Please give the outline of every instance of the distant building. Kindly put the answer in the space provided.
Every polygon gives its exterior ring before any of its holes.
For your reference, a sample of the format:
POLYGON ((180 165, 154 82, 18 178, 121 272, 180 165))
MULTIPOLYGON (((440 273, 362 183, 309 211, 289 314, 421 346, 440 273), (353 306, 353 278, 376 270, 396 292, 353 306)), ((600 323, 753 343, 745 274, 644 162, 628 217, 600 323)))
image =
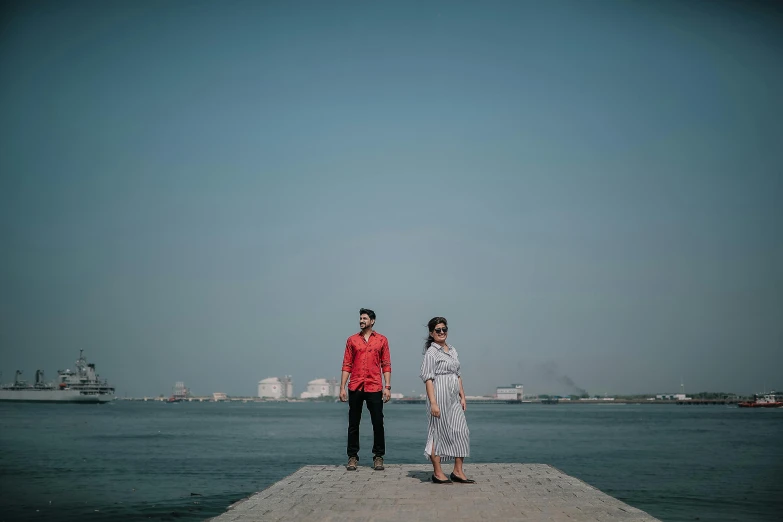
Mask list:
POLYGON ((307 390, 300 395, 301 399, 314 398, 328 396, 339 396, 339 383, 334 379, 329 379, 319 378, 309 382, 307 386, 307 390))
POLYGON ((499 400, 522 400, 524 396, 522 384, 513 384, 508 387, 498 387, 496 390, 496 398, 499 400))
POLYGON ((291 375, 287 375, 282 378, 272 377, 261 380, 258 384, 258 398, 282 399, 293 398, 293 383, 291 375))
POLYGON ((283 387, 283 398, 294 398, 292 375, 285 375, 281 380, 283 387))
POLYGON ((190 397, 190 391, 185 385, 183 381, 176 381, 170 400, 184 400, 190 397))
POLYGON ((213 395, 213 401, 216 402, 227 401, 228 399, 226 393, 219 392, 215 392, 211 395, 213 395))
POLYGON ((280 379, 276 377, 269 377, 258 382, 258 397, 263 398, 280 399, 284 398, 284 386, 280 379))
POLYGON ((664 394, 656 395, 656 399, 659 400, 688 400, 692 399, 689 397, 685 397, 687 396, 683 393, 684 394, 664 394))

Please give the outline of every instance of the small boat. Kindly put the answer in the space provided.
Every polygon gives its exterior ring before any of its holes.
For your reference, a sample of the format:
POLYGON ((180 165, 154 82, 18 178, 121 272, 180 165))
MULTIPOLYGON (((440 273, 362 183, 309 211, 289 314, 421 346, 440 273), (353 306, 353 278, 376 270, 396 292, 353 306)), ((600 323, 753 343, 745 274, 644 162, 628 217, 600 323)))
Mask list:
POLYGON ((737 407, 746 408, 778 408, 783 407, 783 401, 777 395, 775 391, 763 394, 755 394, 753 401, 739 402, 737 407))

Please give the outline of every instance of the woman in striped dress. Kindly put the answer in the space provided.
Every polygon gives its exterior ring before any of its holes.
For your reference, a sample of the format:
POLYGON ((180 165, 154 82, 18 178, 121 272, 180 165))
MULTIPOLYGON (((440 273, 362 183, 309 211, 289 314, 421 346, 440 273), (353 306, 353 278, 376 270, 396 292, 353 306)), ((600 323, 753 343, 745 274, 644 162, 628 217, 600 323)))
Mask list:
POLYGON ((444 317, 435 317, 428 322, 429 336, 424 346, 424 356, 421 368, 421 377, 426 386, 429 421, 425 455, 431 460, 433 467, 432 481, 436 483, 475 483, 465 476, 463 468, 464 458, 469 456, 469 432, 464 413, 466 405, 457 350, 446 342, 448 330, 447 321, 444 317), (454 460, 453 472, 447 477, 441 467, 441 462, 454 460))

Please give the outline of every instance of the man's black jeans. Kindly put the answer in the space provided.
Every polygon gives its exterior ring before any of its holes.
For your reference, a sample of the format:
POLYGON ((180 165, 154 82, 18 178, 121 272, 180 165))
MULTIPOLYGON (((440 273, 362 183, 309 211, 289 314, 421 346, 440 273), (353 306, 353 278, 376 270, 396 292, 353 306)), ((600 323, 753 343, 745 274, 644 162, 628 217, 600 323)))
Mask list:
POLYGON ((385 453, 385 440, 383 422, 383 400, 381 391, 375 392, 366 392, 362 390, 349 391, 349 418, 347 452, 348 457, 358 457, 358 453, 360 448, 359 435, 359 428, 361 419, 363 403, 366 402, 368 411, 370 412, 373 429, 374 438, 374 442, 372 450, 374 456, 383 456, 385 453))

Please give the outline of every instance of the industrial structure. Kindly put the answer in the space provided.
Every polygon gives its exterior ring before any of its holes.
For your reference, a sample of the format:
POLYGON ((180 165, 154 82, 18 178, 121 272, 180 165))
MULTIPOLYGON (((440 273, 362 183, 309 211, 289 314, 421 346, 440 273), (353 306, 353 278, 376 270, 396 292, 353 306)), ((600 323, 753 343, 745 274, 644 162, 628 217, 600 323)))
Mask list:
POLYGON ((520 401, 524 398, 523 385, 521 384, 512 384, 508 387, 498 387, 496 390, 496 399, 501 400, 505 400, 520 401))
POLYGON ((655 398, 657 400, 687 400, 691 399, 681 392, 680 394, 657 394, 655 398))
POLYGON ((272 377, 261 380, 258 384, 258 397, 272 399, 286 399, 293 398, 293 381, 291 375, 287 375, 282 378, 272 377))
POLYGON ((335 397, 339 395, 339 382, 335 379, 328 379, 320 378, 308 382, 307 390, 301 393, 300 398, 305 399, 323 397, 328 396, 335 397))
POLYGON ((185 385, 183 381, 177 381, 174 386, 172 391, 172 395, 169 397, 168 402, 180 402, 188 399, 191 395, 190 391, 185 385))

